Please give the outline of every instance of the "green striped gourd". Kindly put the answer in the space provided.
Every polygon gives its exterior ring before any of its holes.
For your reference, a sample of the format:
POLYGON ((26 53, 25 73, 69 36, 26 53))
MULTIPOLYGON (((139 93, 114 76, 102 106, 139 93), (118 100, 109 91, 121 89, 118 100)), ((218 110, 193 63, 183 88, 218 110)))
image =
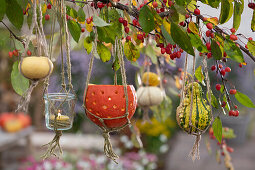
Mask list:
POLYGON ((207 103, 207 102, 202 96, 203 92, 201 86, 196 82, 193 83, 194 86, 193 95, 191 95, 192 91, 192 83, 188 84, 185 88, 186 88, 184 98, 180 105, 177 107, 176 118, 179 126, 185 131, 190 134, 200 134, 205 131, 210 124, 211 122, 212 117, 210 107, 207 103), (193 107, 191 115, 191 127, 190 124, 190 114, 191 100, 191 96, 193 96, 193 107))

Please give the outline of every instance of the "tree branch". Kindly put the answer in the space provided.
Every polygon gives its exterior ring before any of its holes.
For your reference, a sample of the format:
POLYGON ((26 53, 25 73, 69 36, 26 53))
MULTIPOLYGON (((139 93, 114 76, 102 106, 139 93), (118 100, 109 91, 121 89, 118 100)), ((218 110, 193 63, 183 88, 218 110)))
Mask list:
POLYGON ((3 21, 0 21, 7 29, 14 38, 22 43, 25 48, 25 41, 19 37, 17 36, 16 35, 3 21))

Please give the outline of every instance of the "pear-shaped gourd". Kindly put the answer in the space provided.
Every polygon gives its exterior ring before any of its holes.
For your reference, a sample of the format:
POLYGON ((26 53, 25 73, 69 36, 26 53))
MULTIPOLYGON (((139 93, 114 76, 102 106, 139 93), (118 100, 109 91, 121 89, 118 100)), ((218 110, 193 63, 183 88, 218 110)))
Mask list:
POLYGON ((185 131, 190 134, 200 134, 204 132, 210 125, 212 118, 210 106, 208 105, 206 100, 202 97, 202 89, 198 82, 194 82, 193 84, 194 88, 193 93, 192 95, 192 83, 188 84, 186 87, 186 93, 183 100, 179 106, 178 105, 177 110, 176 117, 178 125, 185 131), (192 113, 190 113, 191 105, 192 103, 192 113), (193 101, 191 104, 191 99, 193 96, 193 101))
POLYGON ((163 101, 164 95, 163 91, 158 87, 152 86, 144 86, 146 87, 142 87, 138 88, 137 93, 138 105, 142 107, 149 107, 154 105, 158 105, 163 101))
POLYGON ((142 81, 145 85, 152 86, 158 86, 160 83, 160 77, 156 74, 152 72, 145 72, 142 77, 142 81))
POLYGON ((45 78, 51 74, 53 69, 53 64, 49 58, 47 57, 42 57, 44 56, 39 57, 35 56, 30 56, 32 57, 27 57, 23 58, 21 62, 19 64, 19 69, 22 75, 27 78, 33 80, 37 80, 45 78))

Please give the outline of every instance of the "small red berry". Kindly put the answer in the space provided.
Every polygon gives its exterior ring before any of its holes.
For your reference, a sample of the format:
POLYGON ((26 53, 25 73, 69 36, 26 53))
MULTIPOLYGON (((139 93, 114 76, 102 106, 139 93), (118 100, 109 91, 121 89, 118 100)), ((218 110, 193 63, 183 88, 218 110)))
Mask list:
POLYGON ((208 54, 207 52, 207 57, 209 60, 212 56, 212 53, 210 52, 208 54))
POLYGON ((239 111, 237 109, 235 112, 235 117, 238 117, 239 115, 239 111))
POLYGON ((210 36, 212 38, 214 38, 214 33, 211 33, 210 36))
POLYGON ((171 7, 174 3, 173 4, 172 0, 169 0, 168 3, 169 7, 171 7))
POLYGON ((190 33, 191 33, 191 31, 188 27, 187 29, 187 32, 190 33))
POLYGON ((51 7, 52 7, 50 3, 47 5, 47 9, 51 9, 51 7))
POLYGON ((231 72, 231 68, 230 67, 226 67, 225 70, 227 72, 231 72))
POLYGON ((210 37, 211 31, 209 30, 206 31, 206 36, 209 37, 210 37))
POLYGON ((180 26, 183 26, 184 24, 183 20, 182 22, 179 23, 180 26))
POLYGON ((186 19, 190 17, 189 13, 188 15, 187 13, 185 16, 186 19))
POLYGON ((124 20, 123 22, 123 26, 126 27, 128 24, 127 20, 124 20))
POLYGON ((239 107, 236 105, 234 105, 234 108, 237 109, 239 107))
POLYGON ((129 33, 129 27, 126 26, 124 29, 127 34, 129 33))
POLYGON ((17 57, 18 55, 19 57, 19 53, 18 50, 13 50, 13 55, 17 57))
POLYGON ((131 36, 127 36, 126 39, 126 41, 131 41, 131 36))
POLYGON ((222 64, 219 64, 218 66, 219 68, 223 68, 222 64))
POLYGON ((164 12, 165 10, 165 8, 160 8, 160 12, 164 12))
POLYGON ((98 9, 99 7, 100 9, 104 7, 104 4, 101 2, 97 2, 98 9))
POLYGON ((28 56, 31 56, 32 54, 30 50, 28 50, 27 53, 28 56))
POLYGON ((215 88, 216 86, 216 90, 220 91, 221 87, 221 85, 220 84, 216 84, 215 88))
POLYGON ((161 54, 163 54, 167 51, 166 50, 165 48, 161 48, 161 54))
POLYGON ((220 72, 221 75, 224 76, 225 76, 226 73, 224 69, 223 68, 220 72))
POLYGON ((177 52, 176 53, 176 57, 179 58, 181 57, 181 52, 179 51, 177 52))
POLYGON ((207 23, 206 25, 209 30, 211 30, 213 27, 212 23, 207 23))
POLYGON ((137 20, 135 18, 132 22, 135 27, 137 24, 137 20))
POLYGON ((119 20, 120 23, 123 23, 124 19, 125 18, 120 17, 119 20))
POLYGON ((214 64, 212 67, 211 65, 211 69, 213 72, 216 68, 216 66, 214 64))
POLYGON ((158 7, 158 4, 155 0, 152 4, 153 7, 156 8, 158 7))
POLYGON ((233 148, 228 146, 227 149, 227 151, 231 153, 235 151, 234 150, 233 148))
POLYGON ((235 28, 231 28, 230 30, 233 34, 234 32, 235 34, 236 30, 235 28))
POLYGON ((48 14, 45 15, 45 19, 47 22, 50 18, 50 15, 48 14))
POLYGON ((233 40, 234 41, 238 39, 236 35, 232 34, 230 36, 230 40, 233 40))
POLYGON ((249 37, 248 40, 251 41, 254 39, 251 37, 249 37))
POLYGON ((194 12, 196 15, 200 15, 200 10, 199 9, 195 9, 194 12))
POLYGON ((13 52, 10 51, 8 54, 11 59, 13 55, 13 52))
POLYGON ((141 34, 137 34, 137 39, 142 40, 143 40, 143 35, 141 34))
POLYGON ((223 53, 224 57, 227 57, 227 53, 224 51, 224 55, 223 53))
POLYGON ((235 95, 237 91, 235 90, 237 89, 230 89, 229 93, 233 95, 235 95))
POLYGON ((208 41, 206 44, 207 49, 210 51, 211 51, 211 45, 208 41))
POLYGON ((239 63, 239 67, 242 68, 242 63, 239 63))
POLYGON ((234 116, 235 113, 234 112, 236 111, 230 110, 229 111, 229 116, 234 116))

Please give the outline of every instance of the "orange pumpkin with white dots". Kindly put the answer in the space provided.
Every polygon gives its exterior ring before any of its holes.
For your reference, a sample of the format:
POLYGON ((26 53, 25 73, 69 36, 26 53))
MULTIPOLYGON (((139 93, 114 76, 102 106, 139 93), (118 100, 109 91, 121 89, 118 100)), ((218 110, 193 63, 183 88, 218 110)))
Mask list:
MULTIPOLYGON (((101 127, 103 126, 99 119, 100 118, 104 119, 104 123, 107 127, 108 128, 117 128, 122 126, 126 124, 127 123, 127 119, 126 117, 120 118, 116 118, 119 117, 125 116, 126 110, 126 102, 124 90, 124 86, 122 85, 95 85, 89 84, 87 90, 86 96, 84 102, 84 106, 85 104, 87 111, 86 112, 87 116, 90 120, 96 124, 101 127)), ((128 115, 129 120, 131 119, 134 114, 136 109, 137 103, 136 93, 134 88, 131 84, 127 86, 128 100, 128 107, 129 117, 128 115)))

